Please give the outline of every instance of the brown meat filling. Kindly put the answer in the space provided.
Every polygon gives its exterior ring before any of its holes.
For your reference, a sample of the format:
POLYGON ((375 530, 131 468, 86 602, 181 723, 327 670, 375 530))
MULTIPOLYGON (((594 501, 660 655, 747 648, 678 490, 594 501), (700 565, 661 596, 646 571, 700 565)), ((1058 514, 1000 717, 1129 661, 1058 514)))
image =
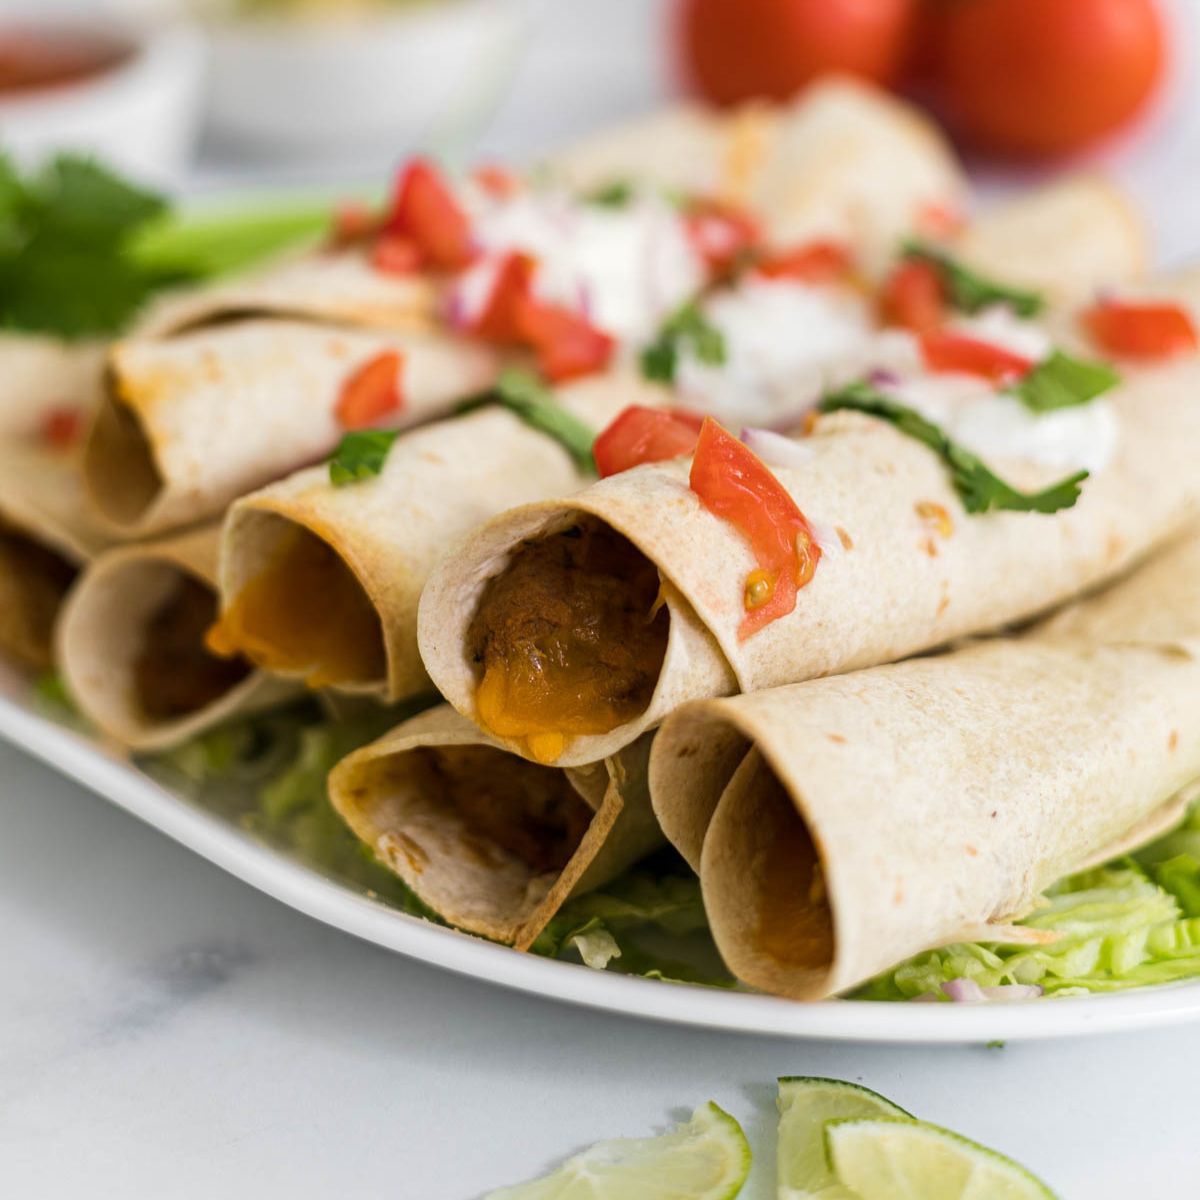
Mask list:
POLYGON ((27 670, 38 671, 49 669, 53 664, 53 629, 59 607, 76 574, 75 568, 59 556, 39 543, 13 530, 0 527, 0 654, 27 670))
POLYGON ((522 545, 505 570, 487 584, 468 632, 468 646, 478 667, 477 716, 483 725, 501 736, 527 739, 531 754, 541 761, 555 761, 571 735, 606 733, 638 716, 649 704, 661 670, 667 644, 669 613, 659 602, 660 579, 656 567, 626 539, 593 519, 587 518, 564 530, 522 545))
POLYGON ((440 796, 457 813, 468 830, 470 839, 481 851, 497 847, 520 860, 536 873, 562 870, 578 847, 592 818, 592 812, 560 770, 541 766, 485 747, 464 747, 427 748, 419 752, 429 772, 432 793, 440 796))
POLYGON ((186 716, 201 709, 221 697, 249 674, 251 667, 242 659, 227 660, 216 657, 205 648, 205 634, 216 617, 217 599, 212 590, 190 576, 181 576, 170 595, 148 622, 140 651, 134 663, 134 683, 140 708, 148 718, 166 720, 186 716))

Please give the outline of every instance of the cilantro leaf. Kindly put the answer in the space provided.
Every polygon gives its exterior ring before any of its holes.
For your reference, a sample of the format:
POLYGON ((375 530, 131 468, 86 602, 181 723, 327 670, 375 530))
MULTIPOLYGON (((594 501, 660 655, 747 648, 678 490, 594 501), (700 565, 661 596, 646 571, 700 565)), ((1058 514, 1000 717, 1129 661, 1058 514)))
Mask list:
POLYGON ((498 404, 508 409, 531 427, 553 438, 561 444, 581 470, 595 474, 595 465, 592 453, 596 433, 581 420, 559 404, 550 390, 532 373, 516 368, 509 368, 502 372, 492 388, 464 402, 457 410, 462 414, 490 404, 498 404))
POLYGON ((1087 403, 1120 383, 1120 376, 1116 370, 1107 364, 1076 359, 1056 349, 1051 356, 1038 365, 1016 384, 1012 392, 1033 412, 1043 413, 1087 403))
POLYGON ((841 410, 857 411, 889 421, 901 432, 925 444, 941 457, 950 470, 952 481, 968 514, 979 514, 999 510, 1050 513, 1074 506, 1080 494, 1080 485, 1090 473, 1082 470, 1039 492, 1027 493, 1014 488, 994 474, 977 455, 952 440, 937 426, 912 409, 889 399, 864 382, 857 382, 824 397, 819 405, 819 410, 826 413, 841 410))
POLYGON ((696 358, 704 364, 719 366, 726 361, 726 347, 723 333, 710 322, 695 301, 689 301, 673 313, 661 327, 658 337, 643 350, 641 357, 642 372, 647 379, 668 383, 674 382, 678 364, 679 350, 684 343, 689 344, 696 358))
POLYGON ((395 430, 361 430, 345 434, 329 462, 330 480, 333 486, 339 487, 373 478, 381 473, 391 448, 398 435, 395 430))
POLYGON ((125 252, 134 233, 167 212, 164 198, 127 183, 91 160, 64 154, 39 171, 22 179, 9 160, 0 158, 0 326, 53 333, 69 338, 117 332, 156 289, 178 279, 178 274, 134 263, 125 252))
POLYGON ((624 179, 617 179, 595 189, 584 197, 585 203, 595 206, 610 208, 624 208, 633 200, 635 193, 634 185, 628 180, 624 179))
POLYGON ((1007 304, 1020 316, 1028 318, 1038 315, 1045 307, 1045 298, 1038 292, 1009 286, 981 275, 968 268, 941 249, 917 239, 904 242, 902 252, 904 257, 925 262, 937 269, 953 306, 964 313, 973 314, 993 304, 1007 304))

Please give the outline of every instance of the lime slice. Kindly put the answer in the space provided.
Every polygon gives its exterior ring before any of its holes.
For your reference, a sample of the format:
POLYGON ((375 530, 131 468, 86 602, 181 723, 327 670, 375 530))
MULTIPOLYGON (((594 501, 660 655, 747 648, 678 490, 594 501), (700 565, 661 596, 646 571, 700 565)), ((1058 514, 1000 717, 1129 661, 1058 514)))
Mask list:
POLYGON ((898 1200, 911 1197, 923 1200, 1055 1200, 1052 1192, 1024 1168, 1002 1155, 934 1125, 891 1117, 877 1117, 865 1119, 833 1120, 824 1128, 829 1157, 835 1175, 860 1200, 898 1200))
POLYGON ((825 1123, 830 1120, 881 1116, 906 1118, 910 1115, 883 1097, 864 1087, 838 1080, 815 1077, 785 1077, 779 1079, 778 1106, 780 1111, 777 1164, 778 1200, 808 1200, 811 1196, 825 1200, 846 1200, 854 1194, 838 1182, 828 1164, 825 1142, 825 1123))
POLYGON ((751 1150, 739 1123, 712 1102, 696 1110, 690 1121, 657 1138, 613 1140, 599 1143, 568 1160, 562 1167, 544 1178, 489 1193, 485 1200, 634 1200, 733 1200, 740 1192, 750 1169, 751 1150))

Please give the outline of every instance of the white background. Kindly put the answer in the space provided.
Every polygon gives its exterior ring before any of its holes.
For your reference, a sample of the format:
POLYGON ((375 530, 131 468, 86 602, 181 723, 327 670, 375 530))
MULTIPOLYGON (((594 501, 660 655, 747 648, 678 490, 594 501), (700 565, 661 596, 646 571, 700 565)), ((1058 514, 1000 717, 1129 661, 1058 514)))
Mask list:
MULTIPOLYGON (((778 1074, 824 1074, 865 1082, 914 1112, 1008 1151, 1044 1176, 1065 1198, 1156 1198, 1200 1194, 1200 1027, 1067 1043, 984 1049, 845 1048, 688 1031, 570 1009, 452 977, 351 940, 270 901, 9 748, 0 748, 0 1197, 306 1198, 464 1200, 539 1171, 593 1139, 659 1131, 710 1097, 741 1119, 755 1147, 757 1168, 746 1197, 767 1197, 773 1169, 773 1080, 778 1074)), ((557 0, 544 14, 515 88, 482 139, 488 149, 522 156, 612 116, 643 109, 666 91, 657 46, 657 7, 646 0, 557 0)), ((1139 143, 1110 151, 1109 161, 1152 211, 1163 257, 1179 262, 1200 248, 1200 112, 1186 83, 1174 106, 1139 143)), ((246 167, 211 146, 199 181, 205 188, 242 178, 246 167)), ((985 189, 1013 184, 992 175, 985 189)))

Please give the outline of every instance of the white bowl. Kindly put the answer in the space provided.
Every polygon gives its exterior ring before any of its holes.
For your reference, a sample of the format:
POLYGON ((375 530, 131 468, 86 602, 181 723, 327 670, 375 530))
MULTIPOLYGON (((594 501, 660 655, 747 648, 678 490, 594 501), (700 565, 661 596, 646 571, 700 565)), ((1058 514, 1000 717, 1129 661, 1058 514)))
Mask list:
POLYGON ((208 120, 212 134, 266 153, 289 155, 399 146, 453 135, 488 113, 511 76, 525 29, 524 0, 441 0, 435 3, 367 14, 228 22, 212 27, 208 120))
POLYGON ((197 133, 204 68, 203 42, 197 33, 180 26, 146 31, 105 16, 78 13, 50 16, 35 7, 6 8, 0 14, 0 26, 45 30, 63 29, 114 37, 132 45, 130 58, 100 73, 70 84, 0 99, 0 146, 23 164, 36 164, 60 149, 90 154, 118 170, 156 185, 176 182, 186 169, 197 133))

